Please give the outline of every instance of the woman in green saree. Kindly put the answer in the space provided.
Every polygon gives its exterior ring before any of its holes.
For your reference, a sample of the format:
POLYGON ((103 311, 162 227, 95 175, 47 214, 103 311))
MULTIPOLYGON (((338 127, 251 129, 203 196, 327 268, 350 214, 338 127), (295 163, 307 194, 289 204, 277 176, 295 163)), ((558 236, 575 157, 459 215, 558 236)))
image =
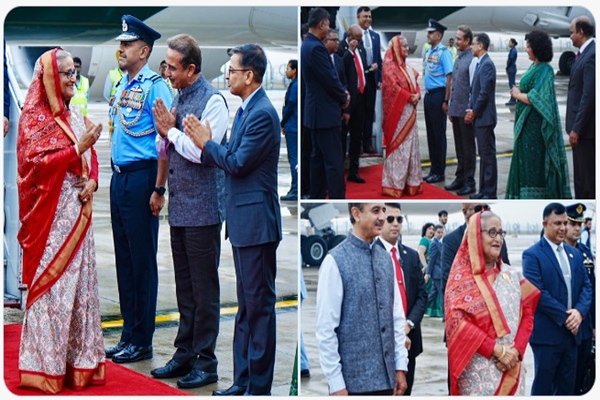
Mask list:
POLYGON ((544 31, 534 30, 525 36, 527 54, 533 63, 520 80, 519 87, 514 86, 510 94, 517 102, 515 113, 514 140, 514 150, 511 162, 506 194, 506 199, 518 199, 529 198, 551 199, 572 198, 568 178, 568 169, 554 83, 554 70, 549 64, 553 56, 552 43, 548 34, 544 31))

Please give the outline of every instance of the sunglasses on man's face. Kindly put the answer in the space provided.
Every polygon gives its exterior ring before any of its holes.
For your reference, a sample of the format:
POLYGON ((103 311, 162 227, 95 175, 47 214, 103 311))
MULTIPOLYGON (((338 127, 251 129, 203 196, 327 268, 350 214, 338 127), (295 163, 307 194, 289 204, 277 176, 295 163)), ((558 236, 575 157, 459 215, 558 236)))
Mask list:
POLYGON ((394 222, 394 219, 396 219, 398 223, 402 224, 403 222, 403 216, 398 216, 396 217, 391 215, 386 217, 386 221, 391 224, 392 223, 394 222))

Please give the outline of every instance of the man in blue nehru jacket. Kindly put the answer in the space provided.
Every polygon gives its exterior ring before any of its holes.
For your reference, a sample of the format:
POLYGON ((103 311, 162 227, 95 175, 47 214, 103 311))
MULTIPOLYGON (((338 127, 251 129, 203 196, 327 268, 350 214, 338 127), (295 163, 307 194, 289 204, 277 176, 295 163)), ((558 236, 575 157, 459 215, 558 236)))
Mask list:
POLYGON ((210 121, 217 142, 225 143, 229 112, 225 99, 203 76, 201 48, 191 35, 181 34, 167 39, 166 77, 178 92, 170 112, 161 99, 155 101, 154 113, 158 129, 157 148, 159 157, 169 161, 169 221, 177 300, 180 318, 177 336, 174 343, 177 350, 170 361, 163 367, 152 370, 151 374, 157 378, 184 377, 176 382, 179 387, 195 389, 218 381, 217 368, 218 361, 215 352, 220 316, 220 288, 218 271, 221 247, 221 226, 225 216, 224 172, 216 167, 205 165, 201 160, 202 152, 183 131, 183 120, 186 115, 192 114, 202 121, 210 121))
POLYGON ((166 172, 166 162, 159 162, 155 142, 157 129, 152 111, 153 102, 160 97, 170 108, 171 95, 168 87, 162 78, 147 66, 154 42, 161 37, 159 33, 135 17, 126 14, 122 18, 122 33, 115 39, 120 41, 119 54, 119 67, 127 72, 116 89, 115 99, 109 111, 111 121, 111 164, 113 171, 110 187, 110 199, 111 219, 115 252, 117 280, 121 313, 124 321, 120 342, 114 347, 106 349, 106 356, 119 364, 149 359, 153 358, 152 341, 155 325, 158 284, 157 250, 158 236, 158 216, 165 202, 164 196, 165 188, 160 185, 166 172))
POLYGON ((381 234, 386 215, 386 206, 382 203, 348 203, 352 230, 344 241, 329 252, 320 267, 317 293, 317 322, 316 333, 322 370, 328 382, 330 395, 402 395, 407 389, 406 373, 408 366, 408 353, 406 347, 406 322, 402 298, 395 278, 392 258, 382 246, 376 244, 375 239, 381 234))

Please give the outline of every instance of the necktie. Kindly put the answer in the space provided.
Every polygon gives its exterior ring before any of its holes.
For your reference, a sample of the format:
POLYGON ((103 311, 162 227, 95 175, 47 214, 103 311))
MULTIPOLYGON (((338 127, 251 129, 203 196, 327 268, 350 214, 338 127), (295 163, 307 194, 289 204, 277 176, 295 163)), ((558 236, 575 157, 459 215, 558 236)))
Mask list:
POLYGON ((563 246, 557 246, 558 259, 560 260, 560 265, 565 281, 567 287, 568 297, 567 309, 572 309, 571 280, 571 276, 569 263, 564 250, 563 246))
MULTIPOLYGON (((242 107, 240 106, 236 114, 236 117, 234 122, 234 126, 238 126, 237 125, 240 121, 244 111, 242 107)), ((232 129, 233 131, 233 126, 232 129)))
POLYGON ((403 306, 405 317, 408 313, 407 308, 407 300, 405 287, 404 282, 404 277, 402 269, 399 260, 397 256, 397 249, 394 245, 391 250, 393 259, 395 266, 398 285, 401 295, 403 306))
POLYGON ((354 62, 356 67, 358 78, 358 85, 359 93, 362 94, 364 93, 365 85, 365 81, 364 74, 359 57, 358 50, 359 49, 355 49, 354 54, 354 62))
POLYGON ((370 67, 373 61, 373 52, 371 38, 369 32, 369 30, 365 30, 363 33, 364 46, 366 50, 366 53, 367 63, 370 67))

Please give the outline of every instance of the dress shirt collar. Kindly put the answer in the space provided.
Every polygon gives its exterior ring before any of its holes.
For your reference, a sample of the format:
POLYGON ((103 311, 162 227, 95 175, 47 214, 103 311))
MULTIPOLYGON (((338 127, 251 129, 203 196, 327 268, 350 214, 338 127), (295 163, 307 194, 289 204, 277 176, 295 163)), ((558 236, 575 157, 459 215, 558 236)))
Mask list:
POLYGON ((399 243, 397 242, 395 246, 390 243, 384 239, 380 236, 379 239, 388 253, 390 253, 392 248, 395 247, 397 248, 397 252, 399 250, 398 245, 399 243))
POLYGON ((249 95, 242 103, 241 107, 244 111, 253 97, 262 87, 263 86, 259 86, 256 90, 249 95))
POLYGON ((586 42, 582 44, 582 45, 579 49, 580 54, 584 52, 584 51, 590 43, 591 44, 594 40, 594 38, 589 38, 586 42))
POLYGON ((556 244, 551 241, 544 235, 544 238, 551 247, 554 253, 556 253, 558 247, 561 246, 563 247, 563 251, 564 249, 564 243, 562 243, 559 245, 556 244))

